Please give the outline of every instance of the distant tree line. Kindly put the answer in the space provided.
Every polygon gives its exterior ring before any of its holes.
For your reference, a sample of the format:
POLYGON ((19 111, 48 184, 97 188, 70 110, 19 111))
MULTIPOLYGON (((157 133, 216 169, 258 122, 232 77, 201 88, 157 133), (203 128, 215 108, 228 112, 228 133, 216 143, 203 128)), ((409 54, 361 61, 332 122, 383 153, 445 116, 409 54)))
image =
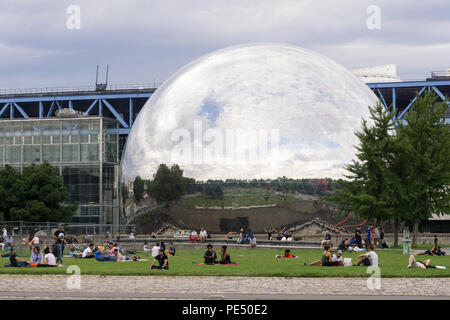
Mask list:
MULTIPOLYGON (((200 194, 206 195, 212 199, 221 200, 225 192, 229 192, 233 189, 259 188, 283 193, 285 194, 298 192, 310 195, 325 195, 330 194, 330 189, 339 189, 340 187, 337 181, 330 178, 322 179, 292 179, 285 177, 274 179, 258 179, 246 180, 238 179, 216 180, 198 181, 193 178, 183 177, 183 170, 176 164, 169 168, 166 164, 160 164, 158 169, 152 180, 143 179, 138 175, 133 182, 133 189, 134 199, 139 203, 144 197, 146 189, 148 195, 155 199, 159 203, 166 203, 180 200, 183 195, 200 194)), ((128 197, 127 187, 122 183, 122 197, 128 197)))

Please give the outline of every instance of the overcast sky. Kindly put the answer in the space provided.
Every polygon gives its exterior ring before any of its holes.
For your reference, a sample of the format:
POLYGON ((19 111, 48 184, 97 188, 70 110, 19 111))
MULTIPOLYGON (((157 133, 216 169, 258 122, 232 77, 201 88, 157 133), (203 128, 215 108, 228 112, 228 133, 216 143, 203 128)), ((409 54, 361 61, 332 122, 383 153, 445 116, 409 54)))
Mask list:
POLYGON ((411 0, 347 0, 343 1, 329 0, 177 0, 126 0, 0 0, 0 88, 25 88, 34 87, 92 85, 95 81, 95 69, 97 64, 110 65, 110 83, 121 84, 153 82, 162 82, 185 64, 211 51, 232 45, 253 42, 282 42, 311 49, 329 57, 351 69, 382 64, 397 63, 399 76, 404 79, 425 79, 431 71, 450 69, 450 2, 446 0, 415 1, 411 0), (373 14, 366 11, 371 4, 380 7, 381 19, 380 29, 369 29, 366 22, 373 14), (67 9, 71 5, 76 5, 80 10, 80 19, 67 9), (80 29, 67 28, 68 21, 73 28, 79 20, 80 29))

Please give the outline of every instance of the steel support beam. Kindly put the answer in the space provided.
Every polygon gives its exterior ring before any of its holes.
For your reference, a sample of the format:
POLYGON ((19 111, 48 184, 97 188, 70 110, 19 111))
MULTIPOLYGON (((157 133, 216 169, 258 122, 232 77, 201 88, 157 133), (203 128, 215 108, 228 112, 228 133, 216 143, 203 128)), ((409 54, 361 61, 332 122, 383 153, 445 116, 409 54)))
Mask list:
POLYGON ((417 99, 425 90, 428 87, 423 87, 419 92, 414 98, 403 111, 398 118, 398 119, 402 119, 403 117, 406 113, 411 107, 412 105, 417 99))
POLYGON ((6 103, 2 108, 0 111, 0 116, 5 112, 10 104, 11 103, 6 103))
POLYGON ((122 126, 126 128, 130 127, 128 125, 123 119, 117 112, 113 106, 107 101, 105 100, 101 100, 106 106, 113 114, 116 118, 122 125, 122 126))
POLYGON ((29 117, 21 107, 22 106, 20 106, 16 103, 14 102, 13 104, 16 108, 22 115, 25 118, 29 118, 29 117))

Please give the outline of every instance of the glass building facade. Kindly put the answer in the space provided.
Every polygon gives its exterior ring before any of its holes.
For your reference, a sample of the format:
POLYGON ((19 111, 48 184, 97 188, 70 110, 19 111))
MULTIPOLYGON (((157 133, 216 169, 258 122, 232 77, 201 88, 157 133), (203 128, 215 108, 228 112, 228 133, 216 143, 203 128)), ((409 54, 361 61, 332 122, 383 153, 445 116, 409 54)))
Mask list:
POLYGON ((97 116, 83 116, 62 118, 57 117, 45 119, 20 119, 0 120, 0 169, 8 164, 20 171, 32 163, 37 164, 47 162, 54 166, 64 178, 64 182, 69 192, 69 203, 78 202, 78 209, 74 215, 72 222, 82 223, 119 224, 119 156, 119 123, 115 120, 105 118, 97 116))

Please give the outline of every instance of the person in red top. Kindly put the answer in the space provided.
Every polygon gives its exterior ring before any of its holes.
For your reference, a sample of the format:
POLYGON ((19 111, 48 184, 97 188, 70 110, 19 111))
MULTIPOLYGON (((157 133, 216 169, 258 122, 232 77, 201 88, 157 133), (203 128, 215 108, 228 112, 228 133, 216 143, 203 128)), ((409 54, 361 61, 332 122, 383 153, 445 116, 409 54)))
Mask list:
POLYGON ((284 254, 280 256, 280 255, 275 256, 278 258, 298 258, 298 257, 291 254, 289 249, 286 249, 284 252, 284 254))

